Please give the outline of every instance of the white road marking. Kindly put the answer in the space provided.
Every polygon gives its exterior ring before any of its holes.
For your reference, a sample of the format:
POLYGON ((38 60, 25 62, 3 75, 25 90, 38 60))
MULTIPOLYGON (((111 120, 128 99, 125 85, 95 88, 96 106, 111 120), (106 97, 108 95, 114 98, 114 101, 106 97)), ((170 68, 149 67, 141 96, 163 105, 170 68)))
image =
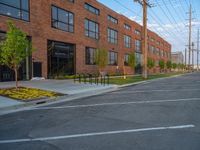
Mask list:
POLYGON ((123 91, 125 92, 119 91, 115 91, 111 93, 117 94, 119 93, 120 94, 125 94, 140 93, 147 93, 151 92, 149 93, 156 92, 171 92, 186 91, 200 91, 200 89, 196 88, 198 89, 177 89, 179 90, 176 89, 172 90, 174 89, 166 90, 145 90, 131 91, 123 91))
POLYGON ((93 104, 83 105, 70 105, 66 106, 50 107, 45 107, 33 108, 32 110, 36 109, 37 110, 41 110, 56 109, 74 108, 79 108, 90 107, 105 106, 120 105, 138 104, 151 103, 158 103, 173 102, 191 101, 200 101, 200 98, 188 98, 186 99, 181 99, 165 100, 156 100, 146 101, 142 101, 126 102, 122 102, 106 103, 93 104))
POLYGON ((181 129, 187 128, 191 128, 195 127, 194 125, 190 124, 188 125, 171 126, 164 127, 160 127, 146 128, 137 129, 125 130, 110 131, 102 132, 85 133, 81 134, 68 135, 60 136, 47 137, 33 138, 21 139, 5 140, 0 140, 0 144, 19 143, 26 142, 45 141, 58 140, 64 139, 77 138, 83 137, 96 136, 107 135, 120 134, 127 133, 142 132, 147 131, 164 130, 181 129))

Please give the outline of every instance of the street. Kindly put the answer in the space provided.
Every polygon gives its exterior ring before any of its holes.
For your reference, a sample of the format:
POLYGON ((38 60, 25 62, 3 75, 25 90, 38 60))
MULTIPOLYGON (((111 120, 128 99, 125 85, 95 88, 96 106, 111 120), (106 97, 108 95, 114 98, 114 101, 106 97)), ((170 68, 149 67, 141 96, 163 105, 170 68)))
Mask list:
POLYGON ((200 148, 200 72, 194 73, 172 78, 169 78, 145 82, 147 83, 127 87, 111 92, 104 94, 62 103, 40 107, 0 116, 0 150, 199 150, 200 148))

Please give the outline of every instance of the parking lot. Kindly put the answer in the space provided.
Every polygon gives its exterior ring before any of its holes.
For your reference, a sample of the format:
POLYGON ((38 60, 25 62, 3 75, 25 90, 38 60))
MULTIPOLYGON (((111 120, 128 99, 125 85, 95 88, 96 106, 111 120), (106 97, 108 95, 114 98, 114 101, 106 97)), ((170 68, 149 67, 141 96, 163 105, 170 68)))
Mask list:
POLYGON ((53 150, 200 150, 200 72, 195 73, 189 74, 183 76, 171 78, 161 79, 133 86, 122 88, 115 91, 100 95, 42 107, 33 108, 28 110, 0 116, 0 149, 3 150, 53 150))

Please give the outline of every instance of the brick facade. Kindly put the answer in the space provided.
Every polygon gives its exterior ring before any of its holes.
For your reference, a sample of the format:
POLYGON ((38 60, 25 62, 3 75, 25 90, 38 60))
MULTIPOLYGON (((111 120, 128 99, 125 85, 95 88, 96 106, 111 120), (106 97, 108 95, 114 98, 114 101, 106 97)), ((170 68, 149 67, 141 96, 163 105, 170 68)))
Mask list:
MULTIPOLYGON (((85 65, 85 47, 102 48, 114 51, 118 53, 118 65, 120 70, 123 71, 124 61, 123 63, 124 55, 127 53, 133 52, 135 48, 135 39, 141 40, 141 36, 134 33, 135 28, 142 33, 142 28, 140 25, 124 16, 117 13, 100 3, 95 0, 75 0, 74 3, 70 2, 67 0, 37 0, 39 1, 30 0, 30 21, 28 22, 0 15, 0 31, 7 32, 6 21, 9 19, 13 20, 15 24, 30 36, 32 40, 33 47, 37 49, 33 54, 34 61, 42 62, 42 77, 48 77, 47 42, 49 40, 75 44, 76 50, 76 61, 75 65, 76 73, 87 72, 97 72, 97 67, 94 65, 85 65), (53 5, 62 8, 73 13, 74 15, 74 33, 67 32, 53 28, 51 26, 51 6, 53 5), (100 36, 99 41, 85 36, 84 23, 85 18, 92 20, 99 23, 100 36), (107 36, 107 28, 109 27, 118 31, 118 44, 112 44, 108 43, 107 36), (86 10, 84 7, 85 1, 100 10, 100 15, 96 15, 86 10), (124 35, 127 35, 131 37, 131 48, 125 48, 124 43, 124 35), (118 24, 114 24, 106 19, 108 14, 118 19, 118 24), (128 30, 123 27, 125 23, 131 26, 131 30, 128 30)), ((151 31, 148 31, 148 52, 148 56, 156 60, 163 59, 166 61, 170 59, 171 53, 171 45, 155 33, 151 31), (164 56, 156 56, 155 52, 154 50, 154 54, 150 54, 150 46, 156 47, 164 51, 164 56), (150 41, 152 37, 155 41, 150 41), (158 41, 160 44, 156 44, 158 41)), ((109 64, 106 68, 107 71, 114 74, 116 70, 116 66, 109 66, 109 64)), ((125 71, 127 74, 131 74, 135 71, 129 67, 125 67, 125 71)))

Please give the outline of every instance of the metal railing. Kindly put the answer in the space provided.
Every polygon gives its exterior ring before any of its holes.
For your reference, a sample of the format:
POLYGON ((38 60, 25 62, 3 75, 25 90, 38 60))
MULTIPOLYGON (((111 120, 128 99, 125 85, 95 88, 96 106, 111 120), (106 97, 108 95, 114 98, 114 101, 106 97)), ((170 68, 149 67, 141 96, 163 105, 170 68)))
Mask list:
POLYGON ((109 85, 110 80, 110 76, 107 74, 107 75, 91 74, 85 74, 81 73, 83 74, 78 74, 74 75, 74 83, 82 83, 87 84, 85 83, 100 85, 105 85, 103 86, 108 85, 109 85))

